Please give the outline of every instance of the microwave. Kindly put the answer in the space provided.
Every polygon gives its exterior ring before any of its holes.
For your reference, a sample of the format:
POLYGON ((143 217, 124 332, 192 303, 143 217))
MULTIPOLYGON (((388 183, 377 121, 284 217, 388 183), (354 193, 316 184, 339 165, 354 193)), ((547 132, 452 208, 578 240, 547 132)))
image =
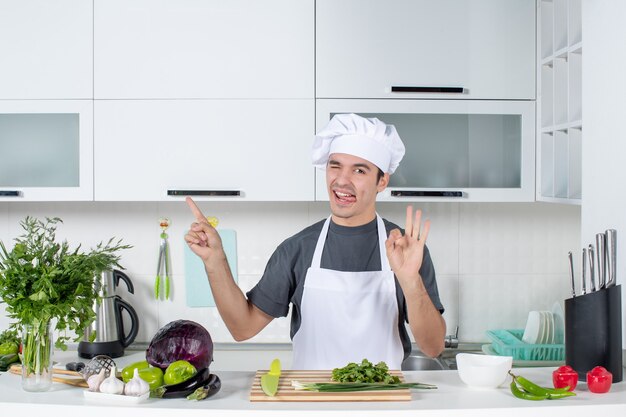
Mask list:
MULTIPOLYGON (((322 129, 336 113, 354 113, 366 117, 375 117, 386 123, 394 125, 406 148, 406 152, 398 168, 390 178, 389 186, 377 196, 378 201, 426 201, 527 202, 535 200, 535 102, 531 100, 517 101, 475 100, 417 100, 317 99, 316 104, 316 131, 322 129)), ((316 169, 316 201, 328 201, 324 169, 316 169)))

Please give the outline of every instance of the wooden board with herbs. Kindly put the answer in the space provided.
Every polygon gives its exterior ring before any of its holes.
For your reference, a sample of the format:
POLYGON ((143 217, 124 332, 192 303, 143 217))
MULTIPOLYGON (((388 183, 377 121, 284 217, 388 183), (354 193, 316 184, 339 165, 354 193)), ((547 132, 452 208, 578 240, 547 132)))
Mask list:
MULTIPOLYGON (((307 370, 283 370, 280 376, 278 390, 275 396, 268 396, 262 391, 260 380, 262 375, 268 372, 268 370, 258 370, 253 380, 249 398, 250 402, 339 402, 362 401, 411 401, 411 393, 409 389, 403 389, 387 391, 330 392, 320 392, 297 390, 291 385, 293 380, 306 383, 313 382, 332 382, 331 377, 332 371, 328 370, 311 371, 307 370)), ((388 372, 404 382, 404 377, 401 371, 392 371, 388 372)))

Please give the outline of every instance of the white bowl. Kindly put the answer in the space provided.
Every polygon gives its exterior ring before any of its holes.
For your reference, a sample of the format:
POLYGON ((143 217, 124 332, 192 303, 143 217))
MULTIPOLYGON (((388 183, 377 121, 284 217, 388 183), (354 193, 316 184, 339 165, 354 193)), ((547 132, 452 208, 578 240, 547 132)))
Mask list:
POLYGON ((457 367, 460 379, 467 385, 471 387, 482 388, 496 388, 506 381, 508 372, 512 367, 512 362, 513 358, 510 356, 502 356, 463 353, 456 354, 457 367))

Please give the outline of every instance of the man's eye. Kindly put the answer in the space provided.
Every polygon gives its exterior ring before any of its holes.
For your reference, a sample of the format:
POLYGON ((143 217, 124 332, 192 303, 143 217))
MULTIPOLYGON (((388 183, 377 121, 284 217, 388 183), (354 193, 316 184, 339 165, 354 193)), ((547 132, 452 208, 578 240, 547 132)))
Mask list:
POLYGON ((357 168, 354 172, 360 174, 365 174, 365 171, 362 169, 357 168))

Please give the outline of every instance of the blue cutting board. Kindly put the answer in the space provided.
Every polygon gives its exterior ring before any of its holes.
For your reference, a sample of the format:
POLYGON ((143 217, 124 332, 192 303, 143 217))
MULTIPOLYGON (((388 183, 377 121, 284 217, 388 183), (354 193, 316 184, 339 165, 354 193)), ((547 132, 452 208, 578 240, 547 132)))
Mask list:
MULTIPOLYGON (((215 301, 207 277, 203 263, 198 256, 193 253, 187 244, 184 244, 184 256, 185 274, 186 296, 187 306, 192 307, 215 307, 215 301)), ((237 261, 237 253, 236 234, 235 230, 227 229, 217 229, 222 240, 222 244, 235 282, 238 282, 237 261)))

